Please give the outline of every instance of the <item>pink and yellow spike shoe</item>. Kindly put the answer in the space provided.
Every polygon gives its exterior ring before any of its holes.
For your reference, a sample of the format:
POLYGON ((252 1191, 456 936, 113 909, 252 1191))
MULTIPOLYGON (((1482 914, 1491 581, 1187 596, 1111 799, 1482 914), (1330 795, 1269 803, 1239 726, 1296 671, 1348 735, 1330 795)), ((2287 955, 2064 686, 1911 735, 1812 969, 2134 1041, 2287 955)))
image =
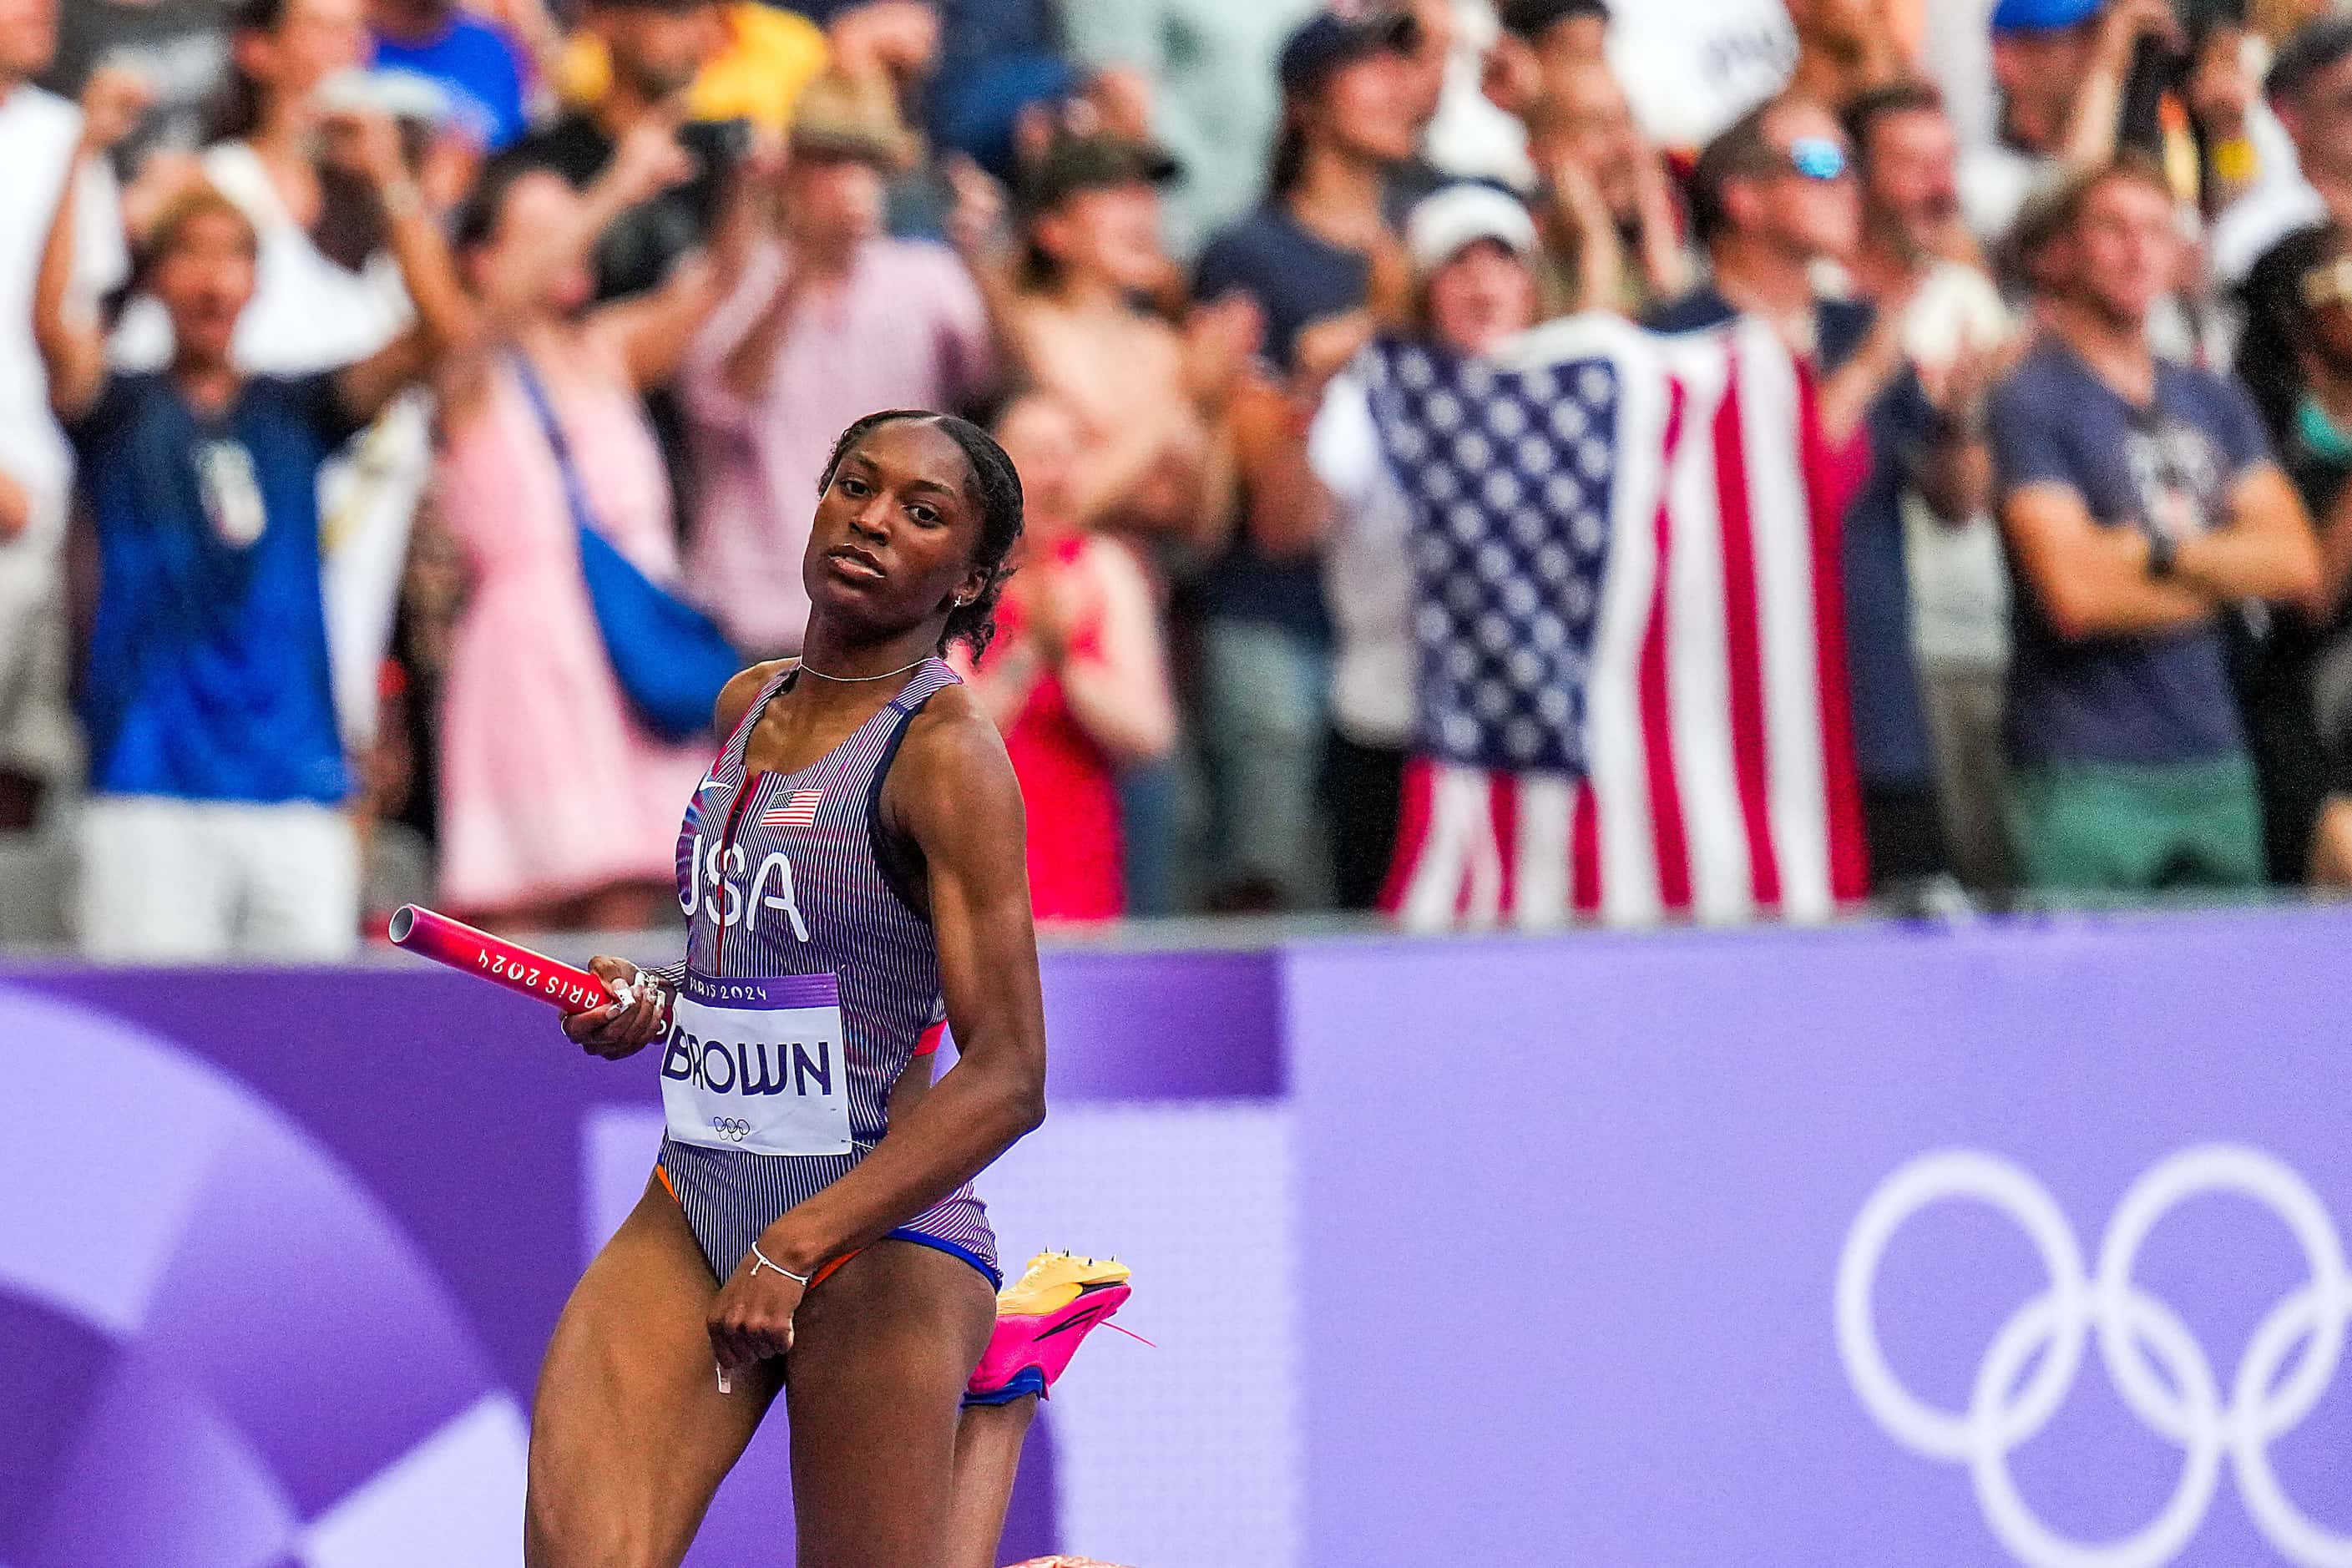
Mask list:
POLYGON ((1033 1257, 1021 1279, 1000 1293, 993 1338, 967 1384, 966 1405, 1002 1405, 1028 1394, 1045 1397, 1090 1330, 1114 1314, 1131 1295, 1131 1268, 1118 1262, 1046 1251, 1033 1257))

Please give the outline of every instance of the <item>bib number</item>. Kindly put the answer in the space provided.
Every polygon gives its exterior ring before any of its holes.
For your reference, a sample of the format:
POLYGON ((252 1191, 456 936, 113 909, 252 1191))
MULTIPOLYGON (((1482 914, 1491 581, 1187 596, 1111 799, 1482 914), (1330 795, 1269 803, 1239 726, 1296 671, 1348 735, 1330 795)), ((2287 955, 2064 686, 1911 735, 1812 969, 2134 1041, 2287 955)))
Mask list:
POLYGON ((847 1067, 836 977, 831 973, 764 979, 719 979, 689 973, 676 999, 660 1066, 667 1134, 680 1142, 766 1155, 840 1155, 855 1152, 849 1120, 847 1067))

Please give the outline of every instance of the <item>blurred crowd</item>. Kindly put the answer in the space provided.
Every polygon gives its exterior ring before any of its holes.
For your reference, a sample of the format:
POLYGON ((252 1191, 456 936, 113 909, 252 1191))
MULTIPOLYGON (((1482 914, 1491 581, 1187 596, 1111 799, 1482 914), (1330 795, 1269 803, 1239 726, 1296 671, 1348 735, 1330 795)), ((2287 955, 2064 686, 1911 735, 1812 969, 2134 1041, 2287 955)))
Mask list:
POLYGON ((943 407, 985 421, 1020 467, 1029 528, 992 646, 963 671, 1003 727, 1029 801, 1034 893, 1041 919, 1378 908, 1423 728, 1414 515, 1370 417, 1364 356, 1381 341, 1475 356, 1553 317, 1612 314, 1671 334, 1762 320, 1807 366, 1830 438, 1862 442, 1839 547, 1845 680, 1874 893, 1927 901, 2352 884, 2352 23, 2306 0, 0 0, 0 940, 71 940, 110 957, 342 952, 382 910, 410 899, 514 930, 641 927, 667 918, 677 820, 714 742, 654 721, 616 676, 583 562, 586 534, 709 616, 746 660, 793 654, 807 606, 800 562, 824 459, 845 426, 880 407, 943 407))

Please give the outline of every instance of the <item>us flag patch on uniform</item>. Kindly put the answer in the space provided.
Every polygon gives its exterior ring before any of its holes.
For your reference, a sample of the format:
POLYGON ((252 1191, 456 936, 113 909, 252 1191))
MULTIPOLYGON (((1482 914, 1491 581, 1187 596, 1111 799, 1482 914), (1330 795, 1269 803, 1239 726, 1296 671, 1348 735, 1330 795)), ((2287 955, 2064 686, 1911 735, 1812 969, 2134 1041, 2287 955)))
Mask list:
POLYGON ((821 795, 821 789, 793 791, 783 803, 764 810, 760 818, 761 826, 782 827, 804 827, 813 826, 815 813, 821 795))

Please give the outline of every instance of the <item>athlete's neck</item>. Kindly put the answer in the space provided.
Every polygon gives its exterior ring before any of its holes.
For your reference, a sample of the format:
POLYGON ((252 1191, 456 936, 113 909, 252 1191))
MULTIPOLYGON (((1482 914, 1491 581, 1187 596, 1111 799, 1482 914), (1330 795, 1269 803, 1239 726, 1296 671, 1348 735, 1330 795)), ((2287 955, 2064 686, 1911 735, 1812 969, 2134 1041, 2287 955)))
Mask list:
POLYGON ((937 650, 940 627, 934 620, 890 637, 873 639, 846 636, 818 615, 812 615, 803 638, 801 666, 834 679, 806 684, 840 686, 850 692, 861 689, 856 682, 866 682, 866 690, 888 685, 877 678, 920 664, 937 650))

